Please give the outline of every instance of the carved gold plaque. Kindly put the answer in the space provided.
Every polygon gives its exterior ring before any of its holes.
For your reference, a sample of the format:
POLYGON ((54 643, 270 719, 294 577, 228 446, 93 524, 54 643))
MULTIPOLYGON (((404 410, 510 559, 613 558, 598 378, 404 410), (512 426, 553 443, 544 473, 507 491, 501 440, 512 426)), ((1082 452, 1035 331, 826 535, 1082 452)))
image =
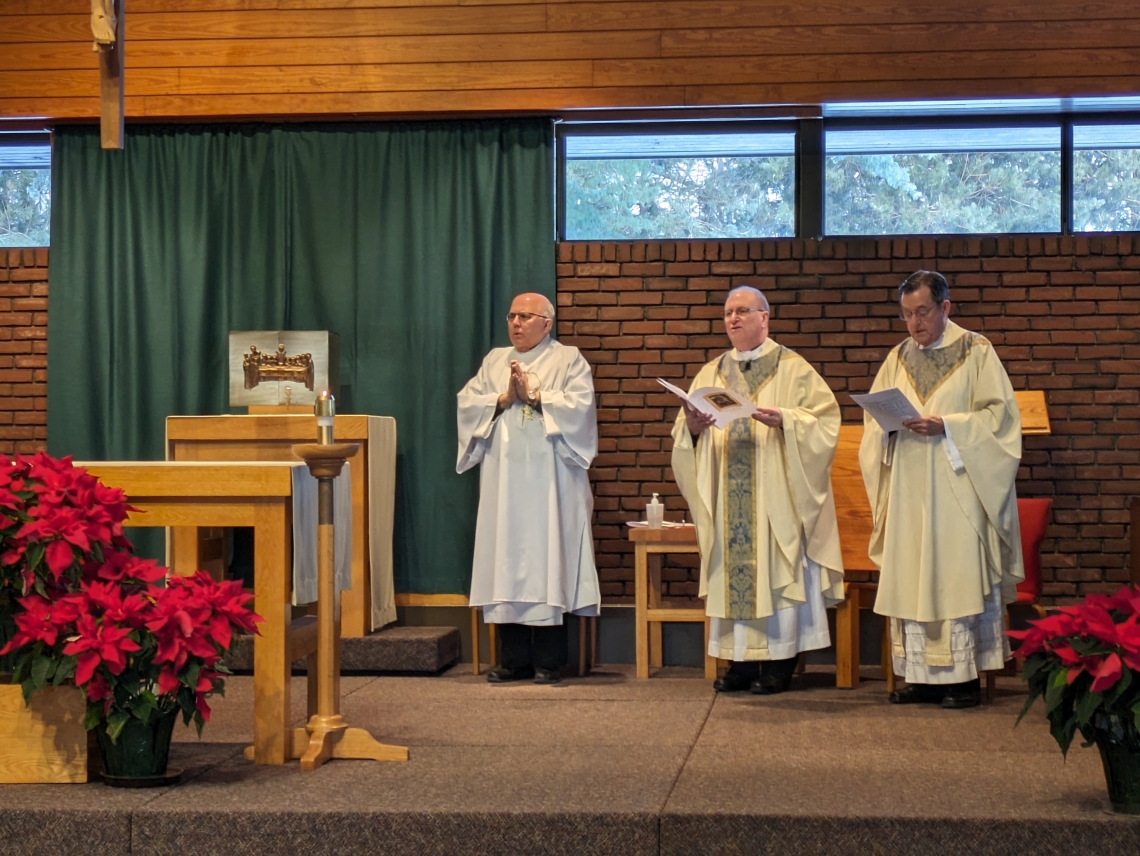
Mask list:
POLYGON ((336 334, 325 331, 248 331, 229 334, 230 406, 292 404, 302 405, 314 403, 321 389, 330 389, 334 395, 339 395, 339 340, 336 334))

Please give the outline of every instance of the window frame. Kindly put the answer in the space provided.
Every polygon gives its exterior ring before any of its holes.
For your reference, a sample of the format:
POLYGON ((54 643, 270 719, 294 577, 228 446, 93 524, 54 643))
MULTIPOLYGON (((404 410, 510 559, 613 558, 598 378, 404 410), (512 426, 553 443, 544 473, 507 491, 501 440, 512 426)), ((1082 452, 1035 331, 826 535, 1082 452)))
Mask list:
MULTIPOLYGON (((656 134, 703 134, 792 133, 796 136, 793 148, 794 183, 793 188, 793 230, 797 231, 799 203, 799 148, 800 133, 799 122, 789 118, 773 119, 760 118, 756 119, 721 120, 631 121, 596 120, 578 121, 562 120, 555 125, 555 141, 556 163, 555 167, 556 241, 566 241, 566 210, 567 206, 566 181, 566 141, 568 136, 621 136, 623 131, 630 136, 650 136, 656 134)), ((663 238, 658 240, 689 240, 681 238, 663 238)), ((752 238, 751 240, 773 240, 777 238, 752 238)))
MULTIPOLYGON (((49 187, 51 178, 53 158, 51 132, 42 130, 18 130, 6 131, 0 124, 0 149, 31 146, 47 148, 48 162, 46 167, 38 163, 25 166, 18 163, 11 165, 0 165, 0 169, 9 170, 47 170, 49 174, 49 187)), ((48 214, 49 228, 49 238, 47 244, 33 244, 8 246, 0 247, 0 250, 9 249, 37 249, 50 248, 50 231, 51 207, 49 202, 48 214)))
MULTIPOLYGON (((827 105, 815 115, 805 116, 802 110, 742 119, 714 118, 638 119, 636 111, 622 114, 620 118, 563 118, 555 124, 555 217, 557 241, 566 241, 566 136, 571 135, 645 135, 657 133, 732 133, 795 132, 794 237, 850 239, 877 235, 825 235, 826 166, 825 135, 829 129, 890 129, 894 128, 967 129, 1034 127, 1054 127, 1060 129, 1060 227, 1059 231, 1016 233, 1020 236, 1065 236, 1090 234, 1073 230, 1074 125, 1139 125, 1140 99, 1129 101, 1126 110, 1108 100, 1100 105, 1096 99, 1055 99, 1056 111, 1020 111, 1015 107, 970 115, 957 106, 943 113, 925 107, 913 115, 900 115, 887 104, 878 115, 872 110, 856 115, 828 115, 827 105)), ((1007 233, 923 233, 890 237, 960 238, 967 235, 987 236, 1007 233)), ((659 240, 689 240, 684 238, 665 238, 659 240)))
POLYGON ((928 115, 884 118, 880 117, 837 117, 824 120, 823 133, 820 183, 823 188, 823 204, 818 234, 821 238, 852 239, 884 236, 879 233, 839 233, 829 234, 825 231, 826 221, 826 135, 829 130, 871 130, 888 131, 893 129, 908 130, 984 130, 988 128, 1059 128, 1061 137, 1059 146, 1060 166, 1059 188, 1061 193, 1058 231, 1024 232, 1015 233, 999 232, 967 232, 889 234, 890 238, 924 237, 929 238, 959 238, 975 235, 985 237, 1010 234, 1021 236, 1042 235, 1057 236, 1066 234, 1066 208, 1071 209, 1071 202, 1066 206, 1066 185, 1071 189, 1072 165, 1071 155, 1066 160, 1065 149, 1066 132, 1059 115, 1032 113, 996 113, 991 115, 979 116, 949 115, 944 117, 928 115))

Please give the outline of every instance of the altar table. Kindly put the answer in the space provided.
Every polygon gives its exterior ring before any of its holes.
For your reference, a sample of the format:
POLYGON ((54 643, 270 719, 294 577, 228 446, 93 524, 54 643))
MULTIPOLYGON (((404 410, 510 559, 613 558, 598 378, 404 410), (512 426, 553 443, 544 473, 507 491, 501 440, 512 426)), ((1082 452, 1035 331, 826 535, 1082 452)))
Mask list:
MULTIPOLYGON (((307 618, 292 622, 292 469, 303 464, 282 462, 209 463, 182 462, 76 462, 106 485, 121 488, 137 511, 131 512, 125 525, 135 527, 252 527, 254 531, 254 608, 264 619, 254 640, 254 761, 259 764, 283 764, 292 754, 290 686, 292 660, 316 655, 316 620, 307 618)), ((315 697, 315 668, 308 671, 310 708, 315 697)), ((175 572, 192 573, 198 562, 188 561, 175 566, 175 572)))
MULTIPOLYGON (((396 620, 393 575, 392 543, 395 495, 396 421, 390 417, 339 414, 333 423, 336 441, 360 443, 361 449, 352 461, 351 476, 353 529, 352 588, 342 593, 342 637, 361 637, 396 620)), ((169 416, 166 422, 167 460, 174 461, 297 461, 291 451, 292 445, 317 441, 316 419, 310 414, 294 415, 169 416)), ((176 555, 191 538, 175 531, 172 538, 176 555)))

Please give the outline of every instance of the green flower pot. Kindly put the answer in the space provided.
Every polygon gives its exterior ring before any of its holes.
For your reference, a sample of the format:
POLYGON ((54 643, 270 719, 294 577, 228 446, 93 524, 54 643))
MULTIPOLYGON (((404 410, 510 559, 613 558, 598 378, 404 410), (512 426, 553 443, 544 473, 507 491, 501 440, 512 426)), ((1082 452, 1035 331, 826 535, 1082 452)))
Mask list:
POLYGON ((1140 734, 1131 718, 1102 713, 1095 716, 1091 735, 1099 750, 1104 768, 1110 801, 1114 811, 1121 814, 1140 815, 1140 734))
POLYGON ((103 764, 104 780, 107 785, 115 787, 150 787, 171 784, 177 781, 179 774, 167 771, 173 729, 179 710, 175 708, 169 711, 153 715, 146 724, 133 717, 127 721, 117 740, 113 742, 102 725, 95 732, 103 764))

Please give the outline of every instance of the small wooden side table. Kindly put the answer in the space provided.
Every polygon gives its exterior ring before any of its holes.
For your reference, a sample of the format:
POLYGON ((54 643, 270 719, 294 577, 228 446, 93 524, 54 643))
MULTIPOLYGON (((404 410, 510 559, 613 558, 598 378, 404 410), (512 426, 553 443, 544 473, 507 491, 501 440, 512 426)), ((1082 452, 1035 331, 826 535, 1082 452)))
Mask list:
POLYGON ((704 608, 675 608, 667 605, 661 598, 661 553, 699 553, 695 528, 691 525, 653 529, 635 526, 629 528, 629 539, 635 545, 635 612, 636 676, 640 679, 648 678, 650 666, 660 667, 662 663, 662 624, 666 622, 699 622, 704 624, 705 658, 705 678, 715 680, 718 660, 707 655, 709 624, 704 608))

